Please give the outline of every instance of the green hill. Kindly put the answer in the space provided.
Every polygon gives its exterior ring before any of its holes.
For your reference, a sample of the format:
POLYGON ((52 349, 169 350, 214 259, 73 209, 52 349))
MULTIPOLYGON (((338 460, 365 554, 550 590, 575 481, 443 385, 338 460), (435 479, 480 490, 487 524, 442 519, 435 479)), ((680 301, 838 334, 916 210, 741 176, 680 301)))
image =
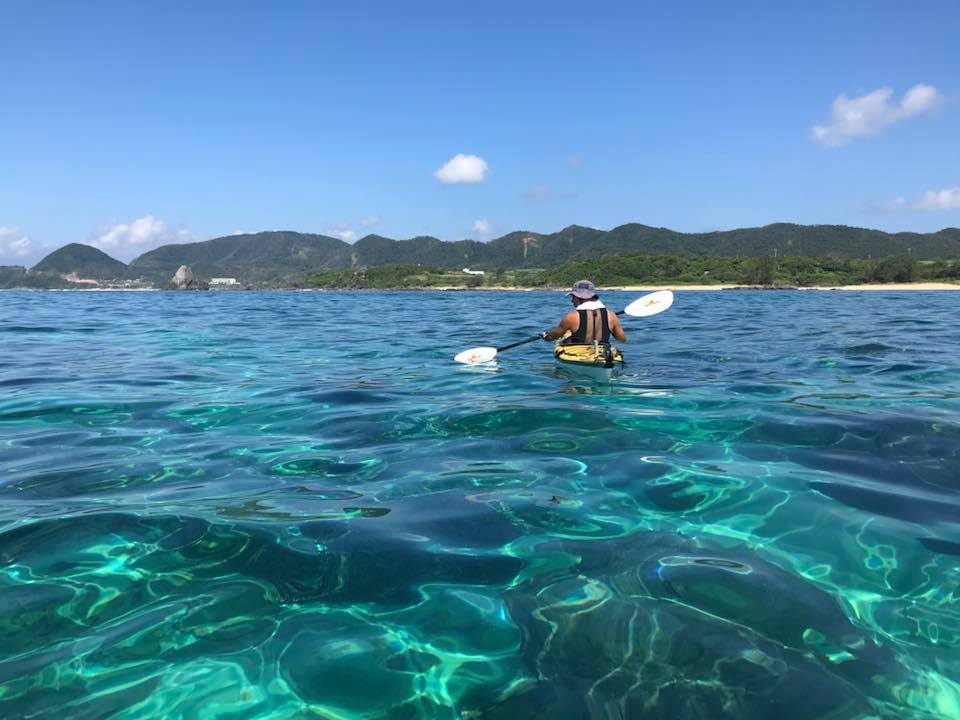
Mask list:
MULTIPOLYGON (((876 230, 844 226, 826 225, 809 226, 780 223, 757 228, 683 235, 679 243, 686 254, 726 256, 747 255, 751 256, 772 255, 822 256, 841 255, 857 258, 874 258, 905 254, 910 254, 919 259, 933 259, 960 256, 960 229, 952 228, 929 234, 911 233, 891 234, 876 230)), ((648 235, 645 252, 675 253, 678 248, 665 236, 655 237, 648 235)), ((620 231, 636 226, 623 226, 610 232, 617 235, 620 231)))
POLYGON ((201 242, 167 245, 148 252, 133 260, 128 267, 127 274, 129 278, 143 278, 158 283, 167 283, 181 265, 188 265, 196 278, 233 277, 245 282, 262 283, 278 282, 324 268, 342 268, 350 266, 351 245, 328 236, 281 231, 222 237, 201 242))
POLYGON ((6 289, 23 287, 27 286, 26 280, 27 272, 25 267, 21 266, 0 266, 0 288, 6 289))
POLYGON ((486 255, 474 263, 479 269, 549 267, 569 260, 593 258, 606 255, 646 253, 651 254, 731 257, 740 256, 788 255, 809 256, 847 256, 857 258, 874 258, 911 253, 917 259, 960 257, 960 229, 945 229, 933 234, 903 233, 891 234, 880 231, 842 226, 777 224, 762 227, 704 233, 684 233, 637 224, 627 224, 606 232, 572 225, 556 234, 514 233, 489 242, 486 255))
POLYGON ((35 273, 22 266, 0 266, 0 289, 19 289, 23 288, 38 289, 64 289, 76 286, 63 278, 60 273, 50 272, 39 272, 35 273))
POLYGON ((93 279, 101 281, 119 280, 125 277, 127 265, 112 258, 105 253, 93 247, 77 243, 71 243, 49 254, 30 270, 30 274, 51 273, 60 275, 74 273, 80 278, 93 279))
POLYGON ((352 245, 353 265, 366 266, 377 266, 387 264, 418 264, 457 268, 473 262, 487 252, 486 243, 470 240, 450 242, 427 236, 422 236, 403 241, 398 241, 375 235, 368 235, 352 245))
POLYGON ((296 287, 334 289, 391 289, 439 287, 458 288, 494 287, 565 288, 576 278, 589 277, 600 286, 677 284, 682 285, 709 285, 740 284, 752 286, 788 287, 837 286, 865 283, 945 282, 955 284, 960 283, 960 261, 919 261, 907 255, 891 256, 881 259, 864 259, 788 256, 706 256, 636 254, 632 255, 608 255, 591 259, 576 259, 542 270, 514 270, 498 271, 479 276, 448 268, 403 264, 380 265, 362 270, 327 270, 311 273, 295 283, 296 287))
MULTIPOLYGON (((641 253, 650 254, 731 257, 745 256, 788 255, 815 257, 838 256, 865 259, 909 254, 920 260, 960 257, 960 229, 951 228, 928 234, 912 233, 889 234, 881 231, 843 226, 776 224, 763 227, 704 233, 684 233, 637 224, 629 224, 605 231, 573 225, 551 234, 517 231, 485 243, 466 240, 447 243, 427 236, 400 242, 379 236, 367 236, 352 246, 352 265, 417 264, 456 268, 466 266, 482 270, 547 268, 573 260, 585 260, 604 256, 641 253)), ((341 256, 326 266, 333 269, 349 268, 341 256)))
POLYGON ((834 225, 807 226, 781 223, 762 227, 703 233, 684 233, 638 224, 626 224, 608 231, 573 225, 551 234, 517 231, 485 243, 470 240, 444 241, 428 236, 399 241, 371 234, 352 244, 324 235, 279 231, 222 237, 202 242, 166 245, 141 255, 126 266, 92 247, 71 243, 48 256, 28 273, 65 274, 75 271, 79 276, 101 280, 140 278, 164 286, 182 264, 188 265, 197 278, 234 277, 242 283, 266 286, 287 286, 309 274, 322 271, 340 271, 387 265, 416 265, 454 269, 468 267, 487 271, 549 269, 568 262, 587 261, 614 255, 661 255, 700 257, 758 257, 767 256, 844 257, 863 259, 908 255, 918 260, 960 258, 960 229, 950 228, 934 233, 886 233, 882 231, 834 225))

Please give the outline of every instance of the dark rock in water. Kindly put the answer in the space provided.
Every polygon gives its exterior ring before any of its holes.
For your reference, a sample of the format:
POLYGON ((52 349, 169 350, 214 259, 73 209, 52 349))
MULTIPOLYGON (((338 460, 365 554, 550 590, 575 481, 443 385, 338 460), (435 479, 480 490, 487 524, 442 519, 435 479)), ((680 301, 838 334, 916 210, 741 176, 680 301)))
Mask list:
POLYGON ((183 290, 206 290, 210 288, 208 283, 195 277, 189 267, 185 265, 181 265, 169 282, 172 289, 183 290))
POLYGON ((815 481, 808 484, 810 488, 849 506, 874 514, 882 515, 911 522, 923 523, 927 522, 956 521, 958 511, 949 503, 909 496, 902 493, 855 487, 829 482, 815 481))
POLYGON ((651 486, 645 490, 645 494, 648 499, 662 509, 672 511, 684 511, 693 509, 702 502, 708 499, 708 494, 690 491, 692 483, 685 481, 680 481, 673 483, 651 486))
POLYGON ((832 645, 873 664, 890 662, 889 653, 865 633, 853 625, 835 598, 795 574, 763 560, 756 554, 714 550, 707 552, 684 538, 650 534, 600 546, 588 541, 568 541, 545 545, 544 549, 559 549, 580 559, 577 570, 584 576, 598 578, 624 596, 656 598, 680 602, 689 607, 747 628, 777 643, 803 651, 819 652, 821 644, 811 639, 810 631, 830 639, 832 645))
POLYGON ((937 553, 960 556, 960 543, 933 538, 918 538, 919 542, 925 547, 930 550, 937 553))
POLYGON ((735 624, 719 622, 680 603, 664 603, 653 598, 607 595, 596 581, 568 579, 542 589, 536 598, 529 595, 510 598, 510 614, 523 631, 522 657, 532 682, 518 686, 494 706, 475 716, 495 718, 531 717, 568 718, 697 718, 712 717, 763 718, 859 718, 871 708, 866 697, 828 667, 802 651, 786 647, 735 624))
POLYGON ((510 615, 523 632, 522 660, 536 683, 515 689, 487 712, 489 717, 515 717, 537 701, 550 703, 543 717, 647 717, 668 718, 730 717, 753 718, 862 717, 870 707, 866 695, 852 688, 866 686, 883 692, 872 678, 902 675, 893 652, 851 621, 836 598, 797 575, 747 551, 705 547, 682 536, 644 533, 615 541, 548 541, 537 547, 538 554, 565 556, 575 565, 540 574, 528 583, 516 583, 506 593, 510 615))

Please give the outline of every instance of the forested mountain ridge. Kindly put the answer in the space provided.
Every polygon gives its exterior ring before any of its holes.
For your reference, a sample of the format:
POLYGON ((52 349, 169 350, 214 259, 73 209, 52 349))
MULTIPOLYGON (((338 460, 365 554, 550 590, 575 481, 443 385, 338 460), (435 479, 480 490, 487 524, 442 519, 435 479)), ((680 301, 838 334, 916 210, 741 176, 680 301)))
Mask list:
POLYGON ((127 276, 132 279, 141 278, 158 283, 169 281, 180 265, 188 265, 196 277, 233 277, 249 283, 269 283, 300 276, 313 270, 331 267, 344 268, 350 266, 350 245, 340 240, 326 236, 285 231, 274 231, 227 236, 199 242, 165 245, 138 256, 127 266, 127 276))
POLYGON ((199 242, 165 245, 141 255, 124 268, 123 264, 88 246, 72 244, 50 254, 27 274, 42 272, 72 273, 98 279, 142 279, 157 284, 165 284, 181 265, 188 265, 197 277, 233 277, 244 283, 259 285, 281 285, 312 272, 400 264, 453 268, 467 267, 489 271, 549 268, 571 261, 593 259, 610 255, 645 254, 732 257, 784 256, 874 258, 908 254, 917 259, 960 258, 960 229, 948 228, 935 233, 888 233, 878 230, 832 225, 802 225, 779 223, 761 227, 703 233, 686 233, 638 224, 628 224, 606 231, 574 225, 555 233, 513 232, 488 242, 470 240, 446 241, 427 236, 398 241, 378 235, 367 235, 352 245, 334 237, 289 231, 276 231, 226 236, 199 242))

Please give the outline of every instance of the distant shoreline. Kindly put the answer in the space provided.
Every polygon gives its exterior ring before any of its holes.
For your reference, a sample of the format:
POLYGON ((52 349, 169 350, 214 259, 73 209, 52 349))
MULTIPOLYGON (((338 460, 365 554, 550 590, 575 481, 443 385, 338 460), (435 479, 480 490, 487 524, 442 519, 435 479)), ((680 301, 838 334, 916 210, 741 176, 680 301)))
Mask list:
POLYGON ((609 290, 639 291, 644 290, 696 290, 701 291, 712 290, 844 290, 866 291, 935 290, 960 290, 960 284, 936 282, 918 282, 910 283, 865 284, 822 286, 792 286, 783 288, 737 284, 733 285, 674 285, 612 286, 604 289, 609 290))
MULTIPOLYGON (((799 286, 777 287, 736 284, 696 285, 668 284, 599 286, 598 291, 620 291, 639 292, 664 290, 681 291, 778 291, 797 290, 802 291, 821 290, 872 291, 960 291, 960 283, 926 282, 910 283, 865 284, 824 286, 799 286)), ((563 292, 567 288, 553 287, 524 287, 502 286, 471 287, 455 286, 433 286, 408 288, 262 288, 252 289, 206 290, 202 292, 221 293, 287 291, 308 292, 344 292, 360 290, 364 291, 399 292, 423 291, 460 292, 476 291, 487 292, 563 292)), ((199 292, 195 290, 171 290, 163 288, 135 288, 80 287, 76 288, 1 288, 0 292, 18 291, 24 292, 199 292)))
MULTIPOLYGON (((799 286, 777 287, 737 284, 693 285, 667 284, 598 286, 598 292, 621 291, 637 292, 666 290, 677 291, 741 291, 844 290, 864 291, 941 290, 960 291, 960 283, 919 282, 913 283, 864 284, 840 286, 799 286)), ((534 287, 491 286, 470 288, 458 286, 437 286, 435 287, 379 289, 383 291, 441 291, 460 292, 469 291, 532 292, 536 291, 555 292, 565 292, 567 287, 534 287)), ((344 289, 330 288, 306 288, 302 291, 321 291, 338 292, 344 289)))

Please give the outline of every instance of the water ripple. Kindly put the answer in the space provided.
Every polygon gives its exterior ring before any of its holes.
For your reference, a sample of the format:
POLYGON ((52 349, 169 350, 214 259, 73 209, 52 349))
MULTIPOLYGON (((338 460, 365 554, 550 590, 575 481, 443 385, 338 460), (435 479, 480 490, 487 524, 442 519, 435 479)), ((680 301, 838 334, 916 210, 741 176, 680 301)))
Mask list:
MULTIPOLYGON (((669 313, 627 323, 627 367, 618 381, 599 384, 556 373, 543 343, 517 347, 483 368, 455 365, 449 358, 468 346, 521 340, 550 325, 564 309, 564 296, 552 293, 34 293, 0 292, 0 697, 2 717, 220 717, 225 707, 233 717, 614 718, 932 718, 960 717, 960 333, 953 293, 681 293, 669 313)), ((623 307, 635 294, 607 293, 610 306, 623 307)))

